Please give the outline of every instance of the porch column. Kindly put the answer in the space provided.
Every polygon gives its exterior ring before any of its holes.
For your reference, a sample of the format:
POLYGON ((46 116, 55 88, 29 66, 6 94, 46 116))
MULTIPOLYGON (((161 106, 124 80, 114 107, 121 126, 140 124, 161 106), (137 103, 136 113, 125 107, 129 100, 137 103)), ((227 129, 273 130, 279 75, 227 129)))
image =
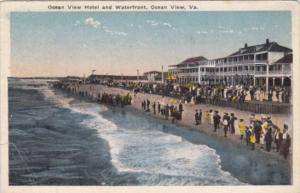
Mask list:
POLYGON ((275 77, 273 77, 272 80, 272 85, 274 88, 275 84, 275 77))
POLYGON ((281 86, 285 85, 284 84, 284 77, 282 75, 281 80, 281 86))
POLYGON ((269 90, 269 66, 267 63, 266 68, 266 92, 270 91, 269 90))

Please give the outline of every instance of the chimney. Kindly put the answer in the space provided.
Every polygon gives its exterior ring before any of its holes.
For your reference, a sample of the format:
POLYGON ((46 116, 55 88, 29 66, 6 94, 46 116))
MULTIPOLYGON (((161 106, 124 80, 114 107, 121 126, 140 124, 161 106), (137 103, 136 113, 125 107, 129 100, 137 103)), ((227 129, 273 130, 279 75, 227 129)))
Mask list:
POLYGON ((269 39, 266 39, 266 44, 269 44, 269 39))
POLYGON ((247 43, 245 43, 244 48, 247 48, 248 47, 247 43))

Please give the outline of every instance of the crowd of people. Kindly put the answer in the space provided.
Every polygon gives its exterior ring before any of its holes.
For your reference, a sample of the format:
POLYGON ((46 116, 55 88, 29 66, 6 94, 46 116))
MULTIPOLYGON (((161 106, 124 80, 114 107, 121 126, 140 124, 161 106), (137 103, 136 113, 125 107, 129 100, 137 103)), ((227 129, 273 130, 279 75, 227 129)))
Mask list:
POLYGON ((228 86, 222 85, 208 85, 192 84, 186 85, 154 83, 137 82, 107 82, 106 85, 119 87, 135 91, 135 93, 141 92, 153 94, 157 94, 165 96, 170 96, 175 97, 187 102, 199 103, 205 99, 216 99, 214 100, 222 99, 230 101, 237 101, 241 102, 250 101, 271 102, 278 103, 290 103, 291 91, 289 87, 285 87, 277 86, 271 87, 267 93, 263 87, 259 87, 240 85, 232 85, 228 86))
MULTIPOLYGON (((288 157, 291 144, 291 138, 288 132, 288 125, 284 123, 283 128, 278 127, 277 125, 273 124, 270 116, 263 115, 259 120, 255 114, 251 114, 248 125, 245 120, 237 117, 234 113, 229 113, 225 112, 222 116, 217 110, 212 110, 202 111, 202 109, 196 109, 194 116, 195 125, 207 124, 204 126, 211 125, 212 131, 213 132, 221 133, 218 131, 221 130, 225 138, 229 135, 239 135, 239 139, 253 150, 257 147, 269 152, 273 149, 281 154, 285 159, 288 157)), ((146 112, 152 112, 159 115, 164 117, 167 121, 170 117, 173 123, 182 120, 182 115, 184 110, 181 102, 177 105, 162 104, 161 102, 157 101, 152 102, 148 99, 141 101, 141 108, 146 112)))
MULTIPOLYGON (((284 158, 288 157, 291 144, 291 138, 288 132, 288 125, 284 123, 283 129, 272 123, 271 117, 263 115, 259 120, 254 113, 251 115, 248 121, 239 118, 233 113, 225 112, 222 116, 218 110, 212 110, 202 111, 202 109, 195 109, 194 120, 196 125, 207 124, 204 126, 211 125, 212 132, 219 132, 221 129, 225 139, 229 135, 240 135, 239 139, 253 150, 257 147, 264 149, 269 152, 274 149, 281 154, 284 158)), ((109 86, 120 86, 134 91, 134 98, 139 92, 159 94, 165 96, 171 96, 178 99, 177 95, 182 96, 179 103, 175 102, 171 104, 168 104, 162 101, 151 101, 147 98, 141 102, 141 108, 146 112, 152 112, 158 115, 163 116, 166 120, 171 119, 173 123, 182 120, 184 110, 183 108, 183 104, 188 102, 194 102, 202 98, 223 98, 229 100, 254 100, 260 100, 261 94, 264 91, 250 87, 248 88, 240 86, 223 87, 209 86, 199 86, 185 87, 177 85, 167 84, 135 83, 119 83, 116 85, 106 85, 109 86)), ((109 94, 104 92, 103 94, 98 94, 97 99, 99 102, 111 105, 119 105, 123 107, 131 104, 132 100, 130 93, 128 93, 124 96, 119 94, 109 94)), ((288 102, 287 94, 280 93, 278 95, 278 90, 268 94, 268 100, 272 99, 273 102, 288 102), (278 96, 283 97, 279 101, 278 96)), ((80 91, 80 95, 86 96, 89 93, 80 91)), ((112 82, 109 84, 116 84, 112 82)), ((280 90, 282 88, 275 88, 280 90)))
POLYGON ((154 114, 157 114, 162 116, 167 120, 168 120, 170 116, 173 123, 181 120, 182 118, 183 108, 183 104, 181 103, 179 103, 178 108, 176 105, 172 105, 166 104, 167 105, 162 104, 158 101, 159 102, 153 102, 152 105, 149 99, 145 99, 147 100, 142 101, 141 105, 142 109, 146 112, 151 112, 151 109, 154 114), (151 107, 150 106, 151 104, 151 107))
POLYGON ((115 95, 111 94, 108 94, 104 92, 102 95, 98 93, 97 100, 102 103, 111 105, 115 106, 119 106, 124 107, 126 105, 130 105, 132 100, 132 98, 130 94, 128 93, 125 95, 124 96, 119 94, 115 95))

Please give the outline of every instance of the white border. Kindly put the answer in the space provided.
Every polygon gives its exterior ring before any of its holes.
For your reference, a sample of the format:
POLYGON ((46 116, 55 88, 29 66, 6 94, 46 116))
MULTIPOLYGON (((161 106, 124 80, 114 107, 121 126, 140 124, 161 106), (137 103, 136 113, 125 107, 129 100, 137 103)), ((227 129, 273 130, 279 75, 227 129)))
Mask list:
MULTIPOLYGON (((239 192, 261 192, 284 193, 300 192, 300 161, 299 157, 300 141, 300 130, 299 132, 300 119, 295 118, 300 116, 299 107, 299 103, 297 99, 300 99, 299 90, 300 92, 299 55, 299 47, 300 43, 299 38, 299 2, 293 1, 208 1, 144 1, 101 1, 79 2, 62 1, 48 2, 1 2, 0 7, 0 41, 1 45, 0 50, 1 55, 0 60, 1 85, 0 100, 1 114, 0 121, 1 131, 0 135, 1 139, 0 141, 1 147, 0 151, 1 171, 0 192, 7 193, 27 192, 34 193, 51 193, 70 192, 74 193, 112 192, 139 192, 143 191, 151 193, 162 192, 166 193, 183 192, 230 192, 234 191, 239 192), (48 4, 55 5, 117 5, 174 5, 197 5, 201 9, 196 11, 240 11, 263 10, 267 11, 276 10, 280 10, 291 11, 292 15, 292 33, 293 65, 293 118, 293 160, 293 174, 292 181, 293 185, 279 186, 187 186, 115 186, 111 187, 107 186, 19 186, 8 186, 8 111, 7 78, 9 74, 10 54, 10 24, 9 13, 13 11, 59 11, 57 10, 48 10, 48 4)), ((168 9, 167 11, 177 11, 168 9)))

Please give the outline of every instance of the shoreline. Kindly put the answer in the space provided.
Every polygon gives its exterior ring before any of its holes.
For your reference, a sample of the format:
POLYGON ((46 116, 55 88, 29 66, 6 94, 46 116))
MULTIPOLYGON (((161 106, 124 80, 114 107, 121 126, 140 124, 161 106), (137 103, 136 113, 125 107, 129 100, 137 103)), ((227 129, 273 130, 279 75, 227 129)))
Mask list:
MULTIPOLYGON (((238 137, 230 134, 225 139, 220 133, 224 129, 220 129, 215 133, 212 132, 212 125, 204 123, 199 127, 193 124, 194 122, 183 121, 179 121, 176 123, 172 123, 170 119, 166 120, 161 116, 155 115, 151 112, 146 112, 142 110, 138 101, 133 98, 132 105, 126 106, 125 105, 124 110, 130 111, 134 113, 141 114, 144 116, 149 116, 156 121, 158 121, 164 125, 173 125, 182 130, 175 129, 174 131, 168 130, 169 133, 180 136, 189 141, 193 143, 199 143, 199 140, 192 136, 191 135, 192 132, 196 136, 204 135, 211 144, 217 143, 226 146, 226 147, 218 152, 218 154, 223 154, 223 150, 228 153, 233 155, 234 157, 236 152, 240 155, 247 158, 246 162, 247 160, 251 165, 259 160, 263 160, 265 161, 260 165, 261 169, 265 168, 263 166, 270 167, 274 169, 268 169, 269 172, 277 169, 281 171, 280 174, 282 179, 282 175, 287 177, 288 179, 280 183, 285 185, 292 184, 292 172, 291 156, 286 160, 277 152, 267 152, 260 149, 258 145, 257 146, 253 152, 252 150, 239 140, 233 139, 238 137), (206 129, 203 127, 207 127, 206 129), (233 150, 233 152, 229 151, 233 150)), ((80 89, 80 91, 86 91, 90 89, 88 96, 80 96, 83 98, 99 104, 96 100, 96 93, 101 93, 105 92, 109 94, 114 94, 121 91, 124 92, 119 94, 129 93, 132 94, 132 92, 124 89, 109 87, 105 87, 101 85, 96 85, 97 89, 91 89, 91 85, 84 85, 80 89)), ((230 161, 221 159, 221 167, 226 171, 228 171, 236 176, 240 176, 237 178, 244 180, 247 178, 244 174, 240 174, 240 170, 244 168, 242 168, 233 166, 230 161)), ((122 108, 104 104, 102 104, 111 108, 122 108)), ((222 157, 228 159, 228 155, 219 155, 222 157)), ((74 93, 70 92, 71 94, 77 95, 79 93, 74 93)), ((260 185, 266 185, 269 183, 263 183, 260 185)), ((256 178, 252 177, 252 182, 256 178)), ((262 182, 256 181, 260 184, 262 182)), ((160 96, 153 96, 156 97, 162 97, 160 96)), ((185 119, 183 115, 183 120, 185 119)), ((143 93, 139 93, 139 95, 143 93)))
MULTIPOLYGON (((182 117, 182 119, 175 124, 188 128, 190 130, 194 130, 222 140, 229 141, 241 146, 247 146, 243 144, 239 138, 239 130, 236 126, 236 134, 231 134, 228 130, 228 134, 227 138, 223 138, 223 128, 221 127, 216 131, 218 132, 213 132, 213 125, 206 123, 205 124, 204 111, 209 109, 218 110, 221 117, 224 112, 230 112, 234 111, 236 117, 244 119, 246 124, 248 124, 248 120, 251 113, 230 108, 225 108, 211 105, 203 104, 183 104, 184 110, 182 117), (203 113, 202 118, 202 124, 197 126, 194 123, 194 109, 198 109, 201 108, 203 113)), ((89 94, 85 97, 89 97, 93 100, 96 100, 98 93, 117 94, 125 94, 129 93, 133 96, 133 92, 128 90, 112 87, 108 87, 101 85, 88 84, 90 85, 80 85, 77 91, 73 94, 78 94, 78 92, 86 92, 89 94)), ((168 97, 163 97, 159 95, 150 94, 144 93, 138 93, 136 98, 132 97, 132 102, 130 106, 125 106, 125 108, 132 108, 144 113, 163 120, 165 118, 157 114, 155 116, 152 112, 152 107, 150 107, 151 112, 148 113, 143 111, 141 108, 141 101, 148 98, 151 102, 156 101, 161 101, 166 104, 172 104, 175 99, 168 97)), ((266 155, 280 160, 284 162, 291 162, 292 154, 290 154, 286 160, 277 152, 275 152, 272 148, 271 152, 267 152, 263 149, 260 149, 260 144, 256 146, 255 151, 259 151, 264 153, 266 155)), ((272 115, 272 120, 275 125, 280 125, 287 121, 292 119, 291 115, 282 115, 283 119, 280 115, 272 115)), ((170 116, 167 122, 171 123, 170 116)), ((290 134, 292 135, 292 130, 290 130, 290 134)), ((292 146, 289 151, 292 152, 292 146)))

